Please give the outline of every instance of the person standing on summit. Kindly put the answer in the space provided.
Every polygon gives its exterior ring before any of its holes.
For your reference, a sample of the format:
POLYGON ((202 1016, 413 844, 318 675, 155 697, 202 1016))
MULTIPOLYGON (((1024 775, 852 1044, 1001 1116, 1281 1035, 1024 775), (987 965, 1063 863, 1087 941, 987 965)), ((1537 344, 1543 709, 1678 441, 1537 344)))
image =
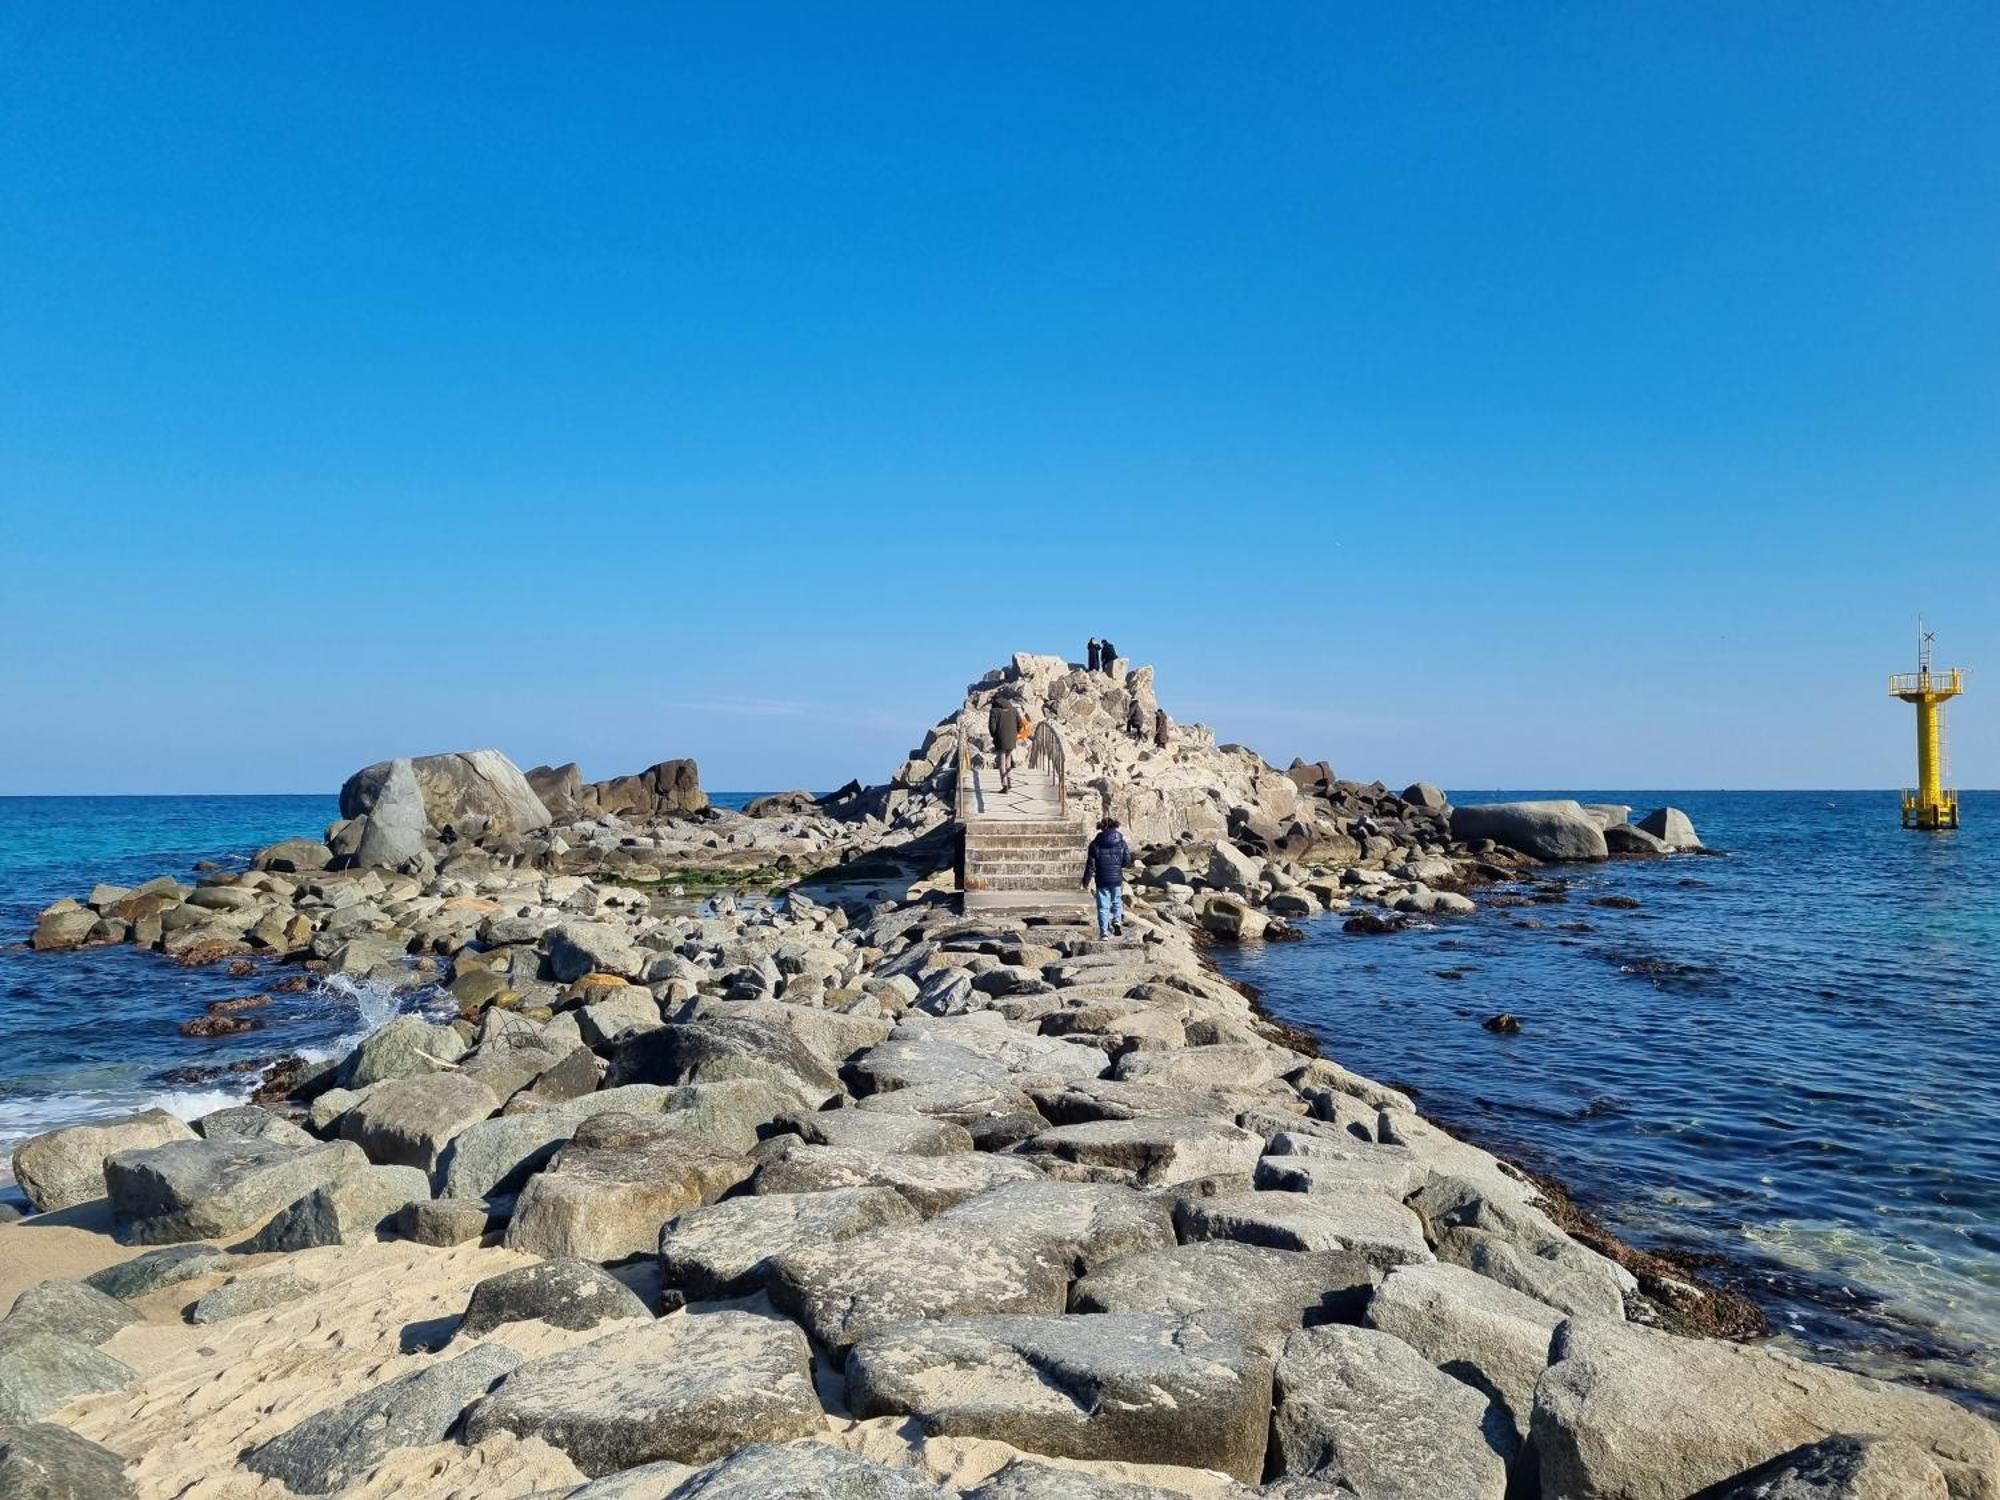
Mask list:
POLYGON ((1116 675, 1115 666, 1117 659, 1117 652, 1115 647, 1107 637, 1100 642, 1101 665, 1104 672, 1109 675, 1116 675))
POLYGON ((1132 863, 1131 849, 1115 818, 1107 817, 1099 823, 1099 831, 1087 849, 1081 884, 1087 888, 1095 881, 1097 914, 1101 937, 1122 936, 1123 917, 1122 890, 1125 869, 1132 863))
POLYGON ((1016 695, 1009 693, 996 698, 989 711, 988 729, 994 745, 1002 792, 1010 792, 1014 753, 1025 723, 1023 705, 1016 695))
POLYGON ((1087 669, 1093 673, 1100 671, 1102 664, 1102 650, 1100 640, 1094 637, 1088 641, 1087 656, 1087 669))

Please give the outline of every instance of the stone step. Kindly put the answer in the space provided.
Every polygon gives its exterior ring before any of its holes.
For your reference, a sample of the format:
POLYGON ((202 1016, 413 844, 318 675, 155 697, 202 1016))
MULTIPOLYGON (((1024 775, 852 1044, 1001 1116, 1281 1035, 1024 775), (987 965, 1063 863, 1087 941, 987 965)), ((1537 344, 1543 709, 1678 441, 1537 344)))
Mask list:
POLYGON ((1081 890, 1073 873, 1065 883, 1060 877, 1046 874, 990 874, 968 870, 967 875, 968 885, 976 889, 1018 891, 1043 891, 1062 894, 1065 886, 1074 890, 1081 890))
POLYGON ((997 837, 1002 838, 1037 837, 1088 840, 1089 830, 1080 820, 1016 820, 973 816, 965 821, 967 838, 997 837))
POLYGON ((1065 854, 1060 856, 1032 859, 984 859, 967 861, 967 869, 980 873, 1054 876, 1065 875, 1073 879, 1082 873, 1082 859, 1077 856, 1065 854))

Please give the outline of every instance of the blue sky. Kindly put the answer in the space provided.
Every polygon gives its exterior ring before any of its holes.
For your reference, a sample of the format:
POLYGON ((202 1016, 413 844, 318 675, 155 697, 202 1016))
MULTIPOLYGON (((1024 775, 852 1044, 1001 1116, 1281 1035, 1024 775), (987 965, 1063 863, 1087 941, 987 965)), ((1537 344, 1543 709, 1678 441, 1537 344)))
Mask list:
MULTIPOLYGON (((320 790, 380 756, 486 744, 604 775, 691 753, 717 788, 878 780, 979 672, 1017 648, 1076 651, 1096 631, 1158 667, 1166 706, 1276 758, 1327 755, 1344 774, 1473 786, 1868 786, 1908 777, 1909 713, 1882 693, 1926 610, 1950 659, 2000 669, 2000 92, 1992 84, 2000 11, 1978 4, 1410 5, 109 5, 14 0, 0 26, 0 792, 320 790)), ((1961 785, 2000 784, 1998 670, 1956 710, 1952 761, 1961 785)))

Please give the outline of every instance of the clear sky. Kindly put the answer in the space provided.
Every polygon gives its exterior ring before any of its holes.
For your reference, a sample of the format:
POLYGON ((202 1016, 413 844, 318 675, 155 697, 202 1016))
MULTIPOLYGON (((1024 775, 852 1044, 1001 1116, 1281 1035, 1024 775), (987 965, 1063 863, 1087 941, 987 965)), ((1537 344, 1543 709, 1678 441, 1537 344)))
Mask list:
POLYGON ((1018 648, 1080 652, 1092 632, 1157 665, 1167 708, 1285 760, 1326 755, 1343 774, 1480 786, 1890 786, 1911 774, 1909 710, 1883 696, 1924 609, 1950 658, 1983 668, 1953 725, 1959 784, 2000 782, 2000 8, 1981 3, 1408 4, 129 4, 9 0, 0 31, 0 792, 322 790, 381 756, 494 744, 524 763, 578 759, 591 777, 693 754, 711 787, 749 789, 881 778, 978 673, 1018 648))

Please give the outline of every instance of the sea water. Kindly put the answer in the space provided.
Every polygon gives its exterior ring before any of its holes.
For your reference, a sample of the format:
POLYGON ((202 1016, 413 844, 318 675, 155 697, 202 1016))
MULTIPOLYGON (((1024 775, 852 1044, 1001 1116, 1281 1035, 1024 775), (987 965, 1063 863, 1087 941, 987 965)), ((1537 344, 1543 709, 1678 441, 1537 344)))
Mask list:
POLYGON ((1226 971, 1259 987, 1273 1012, 1316 1031, 1329 1055, 1372 1077, 1407 1087, 1425 1112, 1460 1133, 1562 1179, 1582 1203, 1635 1243, 1721 1257, 1713 1273, 1754 1297, 1789 1343, 1875 1373, 1939 1382, 1977 1401, 2000 1401, 2000 863, 2000 793, 1966 793, 1960 832, 1904 831, 1893 792, 1457 792, 1464 803, 1539 796, 1683 808, 1718 854, 1545 868, 1567 888, 1530 907, 1492 906, 1388 936, 1345 934, 1338 912, 1308 921, 1304 941, 1247 948, 1223 958, 1226 971), (1521 1019, 1518 1035, 1495 1035, 1479 1023, 1503 1010, 1521 1019), (1594 904, 1621 895, 1639 901, 1632 910, 1594 904))

